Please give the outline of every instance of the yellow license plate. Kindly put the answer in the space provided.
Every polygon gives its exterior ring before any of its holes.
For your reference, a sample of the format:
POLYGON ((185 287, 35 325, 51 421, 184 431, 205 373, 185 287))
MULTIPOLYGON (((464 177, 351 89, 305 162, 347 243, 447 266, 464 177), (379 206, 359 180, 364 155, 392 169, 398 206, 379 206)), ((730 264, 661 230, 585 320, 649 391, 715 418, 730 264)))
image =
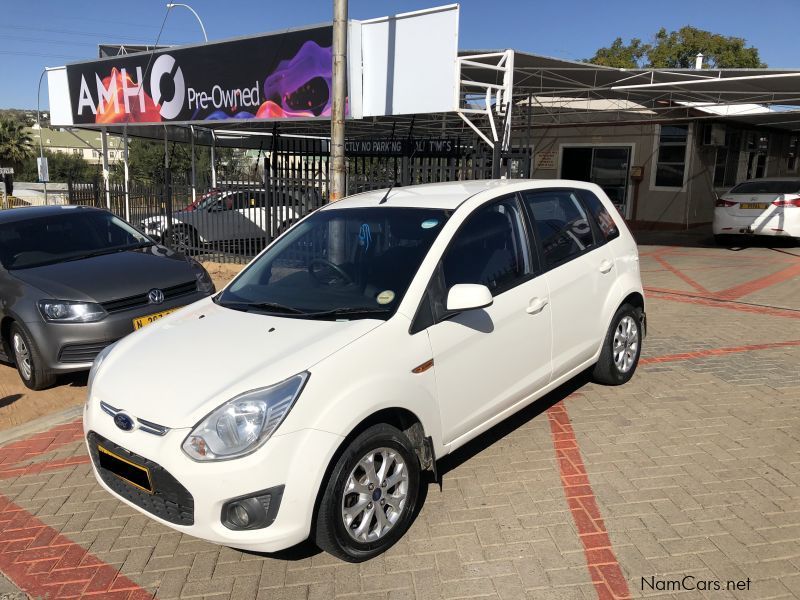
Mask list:
POLYGON ((112 452, 98 444, 97 448, 100 467, 104 468, 127 483, 137 488, 150 494, 154 493, 149 470, 145 467, 136 464, 112 452))
POLYGON ((136 318, 132 320, 134 330, 137 330, 141 328, 151 324, 159 319, 160 319, 177 310, 182 307, 175 308, 151 314, 136 318))
POLYGON ((741 203, 739 207, 742 209, 753 209, 764 210, 769 207, 769 203, 741 203))

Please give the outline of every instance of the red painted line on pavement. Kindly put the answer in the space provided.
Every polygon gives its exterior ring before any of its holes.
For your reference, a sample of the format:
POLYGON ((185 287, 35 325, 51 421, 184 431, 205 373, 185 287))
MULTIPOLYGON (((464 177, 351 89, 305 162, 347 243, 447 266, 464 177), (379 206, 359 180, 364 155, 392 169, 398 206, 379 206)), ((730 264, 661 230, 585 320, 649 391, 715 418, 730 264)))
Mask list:
POLYGON ((677 268, 672 265, 660 256, 654 254, 653 259, 666 269, 675 275, 696 290, 704 294, 710 294, 712 293, 700 284, 677 268))
POLYGON ((748 295, 766 288, 786 281, 792 278, 800 276, 800 261, 795 264, 768 275, 730 288, 716 293, 719 297, 727 299, 737 299, 743 296, 748 295))
POLYGON ((71 541, 4 496, 0 495, 0 570, 19 588, 34 597, 41 597, 53 600, 64 598, 96 598, 100 600, 139 600, 152 599, 154 595, 120 573, 117 569, 103 562, 79 545, 71 541))
POLYGON ((795 311, 784 309, 755 306, 736 302, 716 300, 695 296, 689 293, 676 290, 664 290, 657 288, 645 288, 648 299, 662 299, 677 302, 696 304, 710 307, 771 316, 796 319, 800 319, 800 311, 795 311))
POLYGON ((617 600, 630 598, 629 589, 615 554, 588 477, 577 440, 563 400, 546 411, 550 426, 562 484, 571 513, 582 543, 589 572, 599 600, 617 600))
POLYGON ((58 449, 66 445, 83 439, 83 432, 81 418, 74 421, 57 426, 47 431, 35 434, 30 437, 9 444, 0 448, 0 465, 7 466, 29 460, 58 449))
POLYGON ((0 468, 0 480, 13 478, 26 475, 30 475, 62 469, 71 466, 90 463, 90 459, 88 455, 80 455, 62 459, 38 462, 22 466, 16 466, 0 468))
POLYGON ((658 363, 688 360, 694 358, 698 358, 770 349, 789 347, 796 347, 800 346, 800 340, 791 340, 789 341, 758 344, 730 347, 700 350, 691 352, 672 354, 655 357, 641 358, 639 364, 645 365, 658 363))

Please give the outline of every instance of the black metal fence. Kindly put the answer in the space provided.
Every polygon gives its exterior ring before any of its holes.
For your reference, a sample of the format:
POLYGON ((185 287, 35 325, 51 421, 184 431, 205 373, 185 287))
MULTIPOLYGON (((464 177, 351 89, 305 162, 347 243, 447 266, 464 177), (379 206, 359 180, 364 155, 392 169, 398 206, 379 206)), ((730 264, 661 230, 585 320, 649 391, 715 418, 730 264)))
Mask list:
MULTIPOLYGON (((244 262, 253 257, 286 228, 327 201, 329 162, 327 143, 323 140, 284 138, 263 156, 263 169, 255 167, 250 175, 234 180, 203 183, 193 189, 187 177, 173 177, 168 171, 153 178, 160 183, 131 181, 126 192, 123 183, 111 183, 106 190, 101 180, 85 183, 70 183, 68 189, 69 203, 107 208, 170 247, 205 259, 226 262, 244 262)), ((404 186, 426 183, 491 178, 493 173, 491 151, 476 149, 477 145, 450 156, 354 156, 347 158, 347 190, 349 194, 395 186, 404 186)), ((508 174, 515 177, 526 176, 526 172, 511 168, 509 159, 508 174)))

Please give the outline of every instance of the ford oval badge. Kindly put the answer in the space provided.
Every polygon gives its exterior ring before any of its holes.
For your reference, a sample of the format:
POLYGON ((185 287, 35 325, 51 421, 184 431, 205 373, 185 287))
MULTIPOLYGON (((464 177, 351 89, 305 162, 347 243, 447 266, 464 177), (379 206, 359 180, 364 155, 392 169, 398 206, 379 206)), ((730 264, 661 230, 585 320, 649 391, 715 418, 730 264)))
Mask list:
POLYGON ((124 431, 132 431, 134 427, 134 422, 131 417, 124 413, 119 413, 114 416, 114 422, 116 426, 120 429, 124 431))

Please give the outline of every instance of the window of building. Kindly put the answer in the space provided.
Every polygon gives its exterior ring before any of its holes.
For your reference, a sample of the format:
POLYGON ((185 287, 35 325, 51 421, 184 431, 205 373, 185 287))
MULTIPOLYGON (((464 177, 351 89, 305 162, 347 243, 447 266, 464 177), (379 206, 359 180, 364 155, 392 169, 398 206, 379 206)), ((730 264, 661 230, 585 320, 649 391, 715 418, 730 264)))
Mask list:
POLYGON ((714 176, 714 187, 730 187, 735 185, 739 166, 739 162, 741 151, 741 142, 742 136, 741 131, 727 128, 725 135, 725 145, 717 148, 714 176))
POLYGON ((655 186, 679 188, 683 188, 688 140, 689 124, 675 124, 673 125, 661 125, 660 130, 656 167, 655 186))
POLYGON ((797 171, 798 165, 798 150, 800 150, 799 144, 800 140, 800 137, 796 135, 792 135, 789 140, 789 144, 787 166, 788 171, 797 171))

